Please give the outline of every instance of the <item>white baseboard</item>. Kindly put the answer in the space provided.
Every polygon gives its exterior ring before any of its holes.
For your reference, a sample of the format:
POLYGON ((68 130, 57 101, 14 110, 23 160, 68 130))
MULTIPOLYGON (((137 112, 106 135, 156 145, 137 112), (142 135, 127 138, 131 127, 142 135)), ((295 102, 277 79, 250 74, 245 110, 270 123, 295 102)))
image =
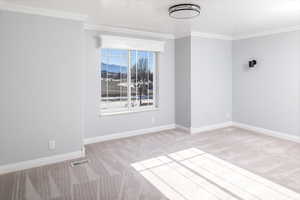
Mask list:
POLYGON ((89 144, 101 142, 118 139, 124 138, 141 135, 157 132, 166 130, 173 129, 176 127, 175 124, 171 124, 169 125, 159 126, 145 129, 141 129, 137 130, 123 132, 109 135, 101 136, 90 138, 88 138, 84 139, 84 144, 89 144))
POLYGON ((192 129, 179 125, 176 124, 176 128, 185 132, 190 133, 190 130, 192 129))
POLYGON ((83 151, 78 151, 74 152, 63 154, 56 155, 48 157, 45 157, 37 159, 25 161, 20 162, 11 164, 5 165, 0 166, 0 174, 4 174, 17 171, 23 170, 31 168, 38 167, 42 166, 56 163, 83 157, 85 156, 85 152, 83 151))
POLYGON ((191 127, 190 129, 190 133, 193 134, 200 133, 204 132, 209 131, 220 129, 232 126, 233 122, 232 124, 232 121, 228 121, 228 122, 217 124, 206 126, 198 128, 195 128, 191 127))
POLYGON ((262 128, 260 127, 252 126, 250 125, 237 122, 233 122, 232 125, 236 127, 252 131, 258 133, 264 134, 270 136, 272 136, 278 138, 295 142, 300 143, 300 137, 285 133, 275 131, 267 129, 262 128))

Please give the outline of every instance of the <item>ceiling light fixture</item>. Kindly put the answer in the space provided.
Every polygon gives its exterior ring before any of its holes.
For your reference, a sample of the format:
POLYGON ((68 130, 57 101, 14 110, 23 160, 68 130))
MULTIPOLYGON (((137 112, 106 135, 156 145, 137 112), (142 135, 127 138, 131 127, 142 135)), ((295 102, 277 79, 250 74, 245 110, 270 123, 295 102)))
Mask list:
POLYGON ((173 18, 180 19, 188 19, 193 18, 199 15, 200 13, 201 7, 199 5, 195 4, 176 4, 178 5, 171 6, 169 9, 169 16, 173 18))

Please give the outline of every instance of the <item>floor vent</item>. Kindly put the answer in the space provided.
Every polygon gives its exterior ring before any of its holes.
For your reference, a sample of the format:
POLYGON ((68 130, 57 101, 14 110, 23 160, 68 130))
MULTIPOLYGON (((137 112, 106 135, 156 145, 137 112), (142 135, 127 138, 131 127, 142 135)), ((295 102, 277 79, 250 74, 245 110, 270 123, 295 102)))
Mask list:
POLYGON ((71 166, 74 167, 85 164, 89 162, 89 160, 85 159, 84 160, 80 160, 71 162, 71 166))

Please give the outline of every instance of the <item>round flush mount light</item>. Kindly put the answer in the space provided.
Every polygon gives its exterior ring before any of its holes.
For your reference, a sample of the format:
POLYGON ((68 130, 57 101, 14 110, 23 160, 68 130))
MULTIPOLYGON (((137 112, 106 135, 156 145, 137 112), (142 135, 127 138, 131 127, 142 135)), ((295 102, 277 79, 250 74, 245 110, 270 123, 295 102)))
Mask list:
POLYGON ((199 15, 200 13, 201 7, 199 5, 195 4, 176 4, 178 5, 171 6, 169 9, 169 13, 170 17, 178 19, 188 19, 193 18, 199 15))

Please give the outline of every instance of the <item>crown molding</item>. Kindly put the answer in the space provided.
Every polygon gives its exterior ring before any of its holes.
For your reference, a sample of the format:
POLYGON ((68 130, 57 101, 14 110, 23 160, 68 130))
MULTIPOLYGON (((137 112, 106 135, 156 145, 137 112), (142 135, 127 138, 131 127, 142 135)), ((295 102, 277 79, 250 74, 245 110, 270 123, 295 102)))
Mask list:
POLYGON ((211 33, 200 32, 192 31, 190 34, 190 36, 197 37, 199 37, 211 39, 227 40, 233 40, 233 37, 228 35, 217 34, 211 33))
POLYGON ((145 31, 133 29, 117 27, 105 25, 101 25, 85 24, 84 27, 85 30, 101 31, 108 32, 116 33, 127 34, 131 35, 148 37, 164 39, 175 39, 175 37, 173 34, 161 33, 145 31))
POLYGON ((286 33, 295 31, 299 31, 300 29, 300 25, 296 25, 298 26, 287 27, 274 30, 265 31, 256 33, 248 34, 241 34, 233 37, 233 40, 237 40, 248 39, 257 37, 261 37, 266 36, 278 34, 282 33, 286 33))
POLYGON ((0 0, 0 10, 2 10, 20 13, 35 15, 51 17, 57 18, 66 19, 77 21, 86 21, 88 17, 89 16, 75 13, 60 11, 48 9, 32 7, 19 5, 11 3, 1 2, 0 0))
POLYGON ((217 34, 212 33, 208 33, 192 31, 190 34, 190 36, 200 37, 205 38, 217 39, 224 40, 237 40, 248 39, 258 37, 260 37, 272 35, 283 33, 286 33, 300 30, 300 25, 296 25, 298 26, 294 26, 277 29, 259 32, 258 33, 242 34, 233 36, 217 34))

